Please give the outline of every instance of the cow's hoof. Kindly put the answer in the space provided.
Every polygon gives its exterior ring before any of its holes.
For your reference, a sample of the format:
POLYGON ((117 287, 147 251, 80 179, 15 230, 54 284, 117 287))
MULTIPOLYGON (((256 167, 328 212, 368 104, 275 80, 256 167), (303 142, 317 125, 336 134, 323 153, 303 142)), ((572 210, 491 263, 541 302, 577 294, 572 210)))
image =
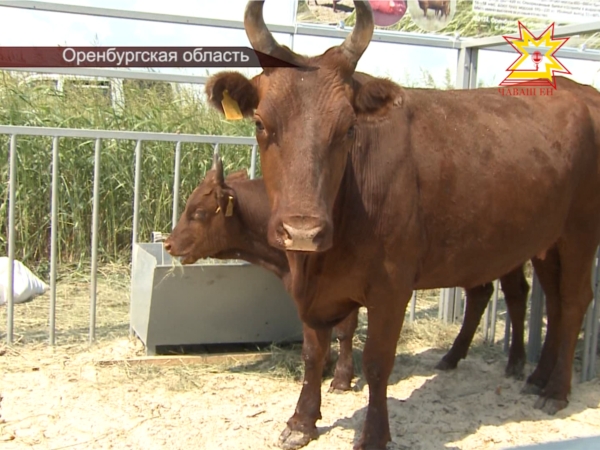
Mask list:
POLYGON ((285 450, 296 450, 301 448, 307 445, 311 441, 318 437, 318 432, 315 426, 314 432, 309 433, 301 432, 303 431, 291 430, 288 426, 281 434, 279 438, 278 443, 279 447, 285 450))
POLYGON ((543 389, 533 383, 527 382, 523 388, 521 390, 521 394, 526 395, 540 395, 543 389))
POLYGON ((444 358, 442 358, 435 367, 435 369, 444 371, 453 370, 457 368, 458 362, 451 361, 444 358))
POLYGON ((348 381, 344 380, 338 380, 334 379, 331 383, 331 384, 328 390, 329 393, 341 394, 345 392, 350 391, 352 390, 351 385, 348 381))
POLYGON ((555 415, 559 411, 566 408, 568 405, 568 401, 564 400, 561 400, 540 396, 534 405, 534 409, 538 409, 544 412, 549 415, 555 415))
POLYGON ((508 378, 512 378, 516 380, 524 380, 524 373, 525 361, 519 361, 515 363, 509 362, 506 367, 505 372, 505 376, 508 378))
POLYGON ((353 450, 386 450, 387 448, 387 446, 383 446, 383 447, 375 445, 367 445, 360 443, 353 447, 353 450))
POLYGON ((389 431, 383 435, 379 434, 375 438, 374 431, 369 440, 370 442, 365 442, 365 436, 363 430, 363 435, 355 445, 352 450, 387 450, 387 443, 392 441, 389 431))

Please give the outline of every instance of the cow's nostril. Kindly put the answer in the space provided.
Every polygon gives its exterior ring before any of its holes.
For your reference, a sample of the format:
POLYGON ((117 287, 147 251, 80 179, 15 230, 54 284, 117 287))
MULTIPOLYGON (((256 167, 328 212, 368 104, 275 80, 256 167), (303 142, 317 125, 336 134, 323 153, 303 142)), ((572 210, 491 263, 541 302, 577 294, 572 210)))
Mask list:
POLYGON ((169 242, 165 242, 164 245, 165 250, 169 252, 170 252, 172 247, 170 243, 169 242))
POLYGON ((292 236, 290 234, 288 230, 288 227, 284 224, 283 223, 280 227, 280 234, 281 238, 285 241, 290 241, 292 240, 292 236))

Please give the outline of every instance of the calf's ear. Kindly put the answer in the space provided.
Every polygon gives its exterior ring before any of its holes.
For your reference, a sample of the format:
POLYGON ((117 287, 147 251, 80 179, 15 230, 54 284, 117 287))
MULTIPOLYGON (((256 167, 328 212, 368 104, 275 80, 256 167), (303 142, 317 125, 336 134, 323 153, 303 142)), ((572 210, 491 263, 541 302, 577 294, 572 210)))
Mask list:
POLYGON ((357 114, 364 115, 382 116, 387 114, 390 110, 401 106, 403 101, 403 96, 402 88, 391 80, 380 78, 371 78, 364 82, 355 81, 354 86, 354 107, 357 114))
POLYGON ((212 76, 209 78, 205 87, 205 91, 210 105, 224 115, 228 116, 228 110, 223 108, 233 107, 237 108, 243 117, 252 117, 258 105, 258 92, 253 82, 240 73, 231 71, 225 71, 212 76))
POLYGON ((248 180, 249 178, 248 174, 246 169, 242 169, 231 173, 225 178, 225 182, 248 180))
POLYGON ((233 215, 235 204, 235 194, 233 190, 227 187, 217 189, 216 195, 219 206, 218 210, 222 212, 227 218, 233 215))

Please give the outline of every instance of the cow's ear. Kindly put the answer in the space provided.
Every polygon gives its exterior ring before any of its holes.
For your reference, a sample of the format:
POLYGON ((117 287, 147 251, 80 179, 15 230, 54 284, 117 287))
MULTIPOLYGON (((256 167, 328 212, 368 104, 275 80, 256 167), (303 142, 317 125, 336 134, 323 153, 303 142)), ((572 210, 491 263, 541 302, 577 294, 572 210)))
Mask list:
POLYGON ((225 97, 225 107, 233 101, 237 104, 232 107, 238 109, 244 117, 252 117, 258 105, 258 91, 253 83, 253 80, 250 80, 243 75, 237 72, 225 71, 212 76, 208 79, 205 90, 210 105, 223 114, 227 116, 227 112, 224 108, 223 101, 225 97))
POLYGON ((380 78, 371 78, 363 83, 355 81, 354 86, 354 107, 356 112, 361 115, 374 115, 378 116, 385 115, 393 108, 401 107, 403 101, 403 95, 402 88, 391 80, 380 78))
POLYGON ((228 183, 233 181, 248 180, 249 178, 248 174, 246 169, 242 169, 237 171, 229 173, 225 179, 225 182, 228 183))
POLYGON ((225 216, 225 217, 229 217, 233 215, 235 204, 235 193, 233 189, 226 187, 216 189, 216 195, 217 201, 219 206, 218 211, 222 212, 225 216))

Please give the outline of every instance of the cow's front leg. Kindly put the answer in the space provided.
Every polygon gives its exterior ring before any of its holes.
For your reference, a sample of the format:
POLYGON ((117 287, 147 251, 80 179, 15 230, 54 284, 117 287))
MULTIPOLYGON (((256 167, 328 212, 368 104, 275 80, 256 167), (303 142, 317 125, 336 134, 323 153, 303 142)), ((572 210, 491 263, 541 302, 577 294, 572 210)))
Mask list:
POLYGON ((379 293, 378 299, 374 300, 372 304, 367 306, 368 316, 367 337, 363 354, 363 372, 369 387, 369 400, 366 418, 361 437, 354 450, 385 450, 387 444, 391 439, 387 406, 387 388, 388 380, 393 368, 398 339, 402 328, 406 307, 412 295, 412 290, 408 289, 400 291, 389 290, 379 293))
POLYGON ((302 355, 305 367, 304 381, 294 414, 288 421, 286 429, 281 434, 279 440, 279 446, 286 450, 294 450, 302 447, 318 437, 318 433, 315 422, 321 418, 321 387, 323 372, 332 336, 332 328, 315 330, 304 324, 303 329, 303 342, 302 355))

